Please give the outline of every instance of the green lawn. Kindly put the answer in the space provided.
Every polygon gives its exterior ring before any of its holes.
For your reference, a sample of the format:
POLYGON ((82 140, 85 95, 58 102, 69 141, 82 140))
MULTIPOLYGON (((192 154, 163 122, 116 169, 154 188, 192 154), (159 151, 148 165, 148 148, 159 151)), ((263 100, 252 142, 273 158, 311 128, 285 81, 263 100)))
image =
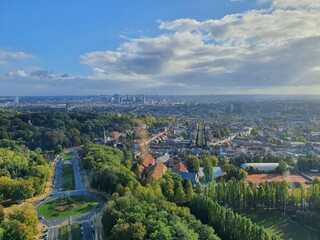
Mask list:
POLYGON ((97 206, 98 203, 97 200, 87 196, 71 196, 69 197, 65 197, 56 199, 51 201, 44 204, 39 207, 39 212, 42 216, 50 218, 66 218, 70 216, 75 216, 86 212, 97 206))
POLYGON ((281 239, 288 240, 316 240, 320 239, 318 233, 315 232, 306 227, 291 222, 289 217, 284 217, 278 212, 273 212, 257 211, 255 212, 251 212, 246 214, 246 218, 247 217, 251 218, 253 222, 259 225, 264 227, 269 234, 274 235, 278 235, 281 239))
POLYGON ((69 239, 68 234, 68 226, 64 226, 60 228, 60 234, 61 240, 68 240, 69 239))
POLYGON ((79 239, 79 240, 81 239, 81 235, 80 228, 79 224, 73 224, 71 227, 72 240, 73 239, 79 239))
POLYGON ((62 189, 60 190, 64 191, 71 190, 75 190, 75 186, 74 173, 73 166, 64 166, 62 169, 62 189))
POLYGON ((73 157, 73 153, 71 152, 68 152, 64 153, 64 154, 62 158, 63 161, 71 161, 73 157))

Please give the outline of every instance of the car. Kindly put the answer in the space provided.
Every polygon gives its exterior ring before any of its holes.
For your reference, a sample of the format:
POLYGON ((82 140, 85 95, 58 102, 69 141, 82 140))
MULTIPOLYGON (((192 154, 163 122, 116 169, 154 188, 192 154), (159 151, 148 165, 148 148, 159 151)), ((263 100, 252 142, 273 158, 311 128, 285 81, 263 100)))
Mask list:
POLYGON ((43 216, 39 216, 38 219, 41 220, 45 218, 43 216))

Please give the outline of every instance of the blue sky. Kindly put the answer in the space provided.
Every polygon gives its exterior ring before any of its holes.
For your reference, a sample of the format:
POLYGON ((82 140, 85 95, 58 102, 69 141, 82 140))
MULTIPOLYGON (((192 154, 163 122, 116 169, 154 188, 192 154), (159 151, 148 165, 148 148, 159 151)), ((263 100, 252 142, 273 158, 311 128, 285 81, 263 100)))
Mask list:
POLYGON ((173 0, 135 0, 120 0, 116 1, 100 0, 55 0, 34 0, 30 1, 2 0, 0 4, 0 95, 75 95, 112 94, 116 92, 122 94, 178 94, 245 93, 318 93, 319 88, 320 59, 319 55, 320 43, 319 21, 320 5, 317 0, 273 0, 173 0))

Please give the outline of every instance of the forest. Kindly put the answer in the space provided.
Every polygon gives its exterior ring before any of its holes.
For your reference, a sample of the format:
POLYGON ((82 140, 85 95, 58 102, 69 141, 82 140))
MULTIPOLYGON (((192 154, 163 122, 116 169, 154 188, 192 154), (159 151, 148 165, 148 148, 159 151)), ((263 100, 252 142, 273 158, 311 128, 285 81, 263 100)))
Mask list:
POLYGON ((176 174, 169 172, 161 179, 150 184, 142 185, 140 182, 139 175, 134 173, 135 163, 132 159, 130 152, 122 152, 106 146, 94 145, 87 145, 82 153, 84 168, 91 172, 92 179, 91 183, 94 188, 108 192, 113 195, 104 210, 102 220, 106 235, 110 239, 214 239, 261 239, 279 239, 275 236, 270 236, 265 232, 263 228, 251 222, 251 220, 234 213, 232 209, 227 209, 216 202, 204 196, 201 187, 198 185, 195 192, 190 180, 183 180, 176 174), (238 228, 232 231, 227 230, 236 223, 238 228), (140 229, 139 233, 135 232, 135 228, 140 229), (215 216, 215 220, 211 220, 210 216, 215 216), (213 205, 207 205, 206 201, 213 205), (226 216, 232 216, 227 219, 226 216), (245 225, 241 224, 245 221, 245 225))

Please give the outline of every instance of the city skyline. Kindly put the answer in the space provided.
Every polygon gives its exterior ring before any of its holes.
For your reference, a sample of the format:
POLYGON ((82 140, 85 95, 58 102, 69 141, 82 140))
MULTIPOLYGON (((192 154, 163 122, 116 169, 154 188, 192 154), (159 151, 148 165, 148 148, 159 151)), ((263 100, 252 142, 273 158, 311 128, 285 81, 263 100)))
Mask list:
POLYGON ((145 0, 133 3, 127 0, 114 2, 98 0, 92 1, 61 1, 53 2, 36 0, 31 3, 4 0, 0 4, 0 83, 0 95, 12 96, 75 95, 125 94, 194 95, 223 94, 316 94, 320 92, 319 76, 320 70, 320 32, 317 27, 319 23, 320 2, 312 0, 299 1, 295 0, 237 0, 221 1, 196 0, 167 2, 145 0))

